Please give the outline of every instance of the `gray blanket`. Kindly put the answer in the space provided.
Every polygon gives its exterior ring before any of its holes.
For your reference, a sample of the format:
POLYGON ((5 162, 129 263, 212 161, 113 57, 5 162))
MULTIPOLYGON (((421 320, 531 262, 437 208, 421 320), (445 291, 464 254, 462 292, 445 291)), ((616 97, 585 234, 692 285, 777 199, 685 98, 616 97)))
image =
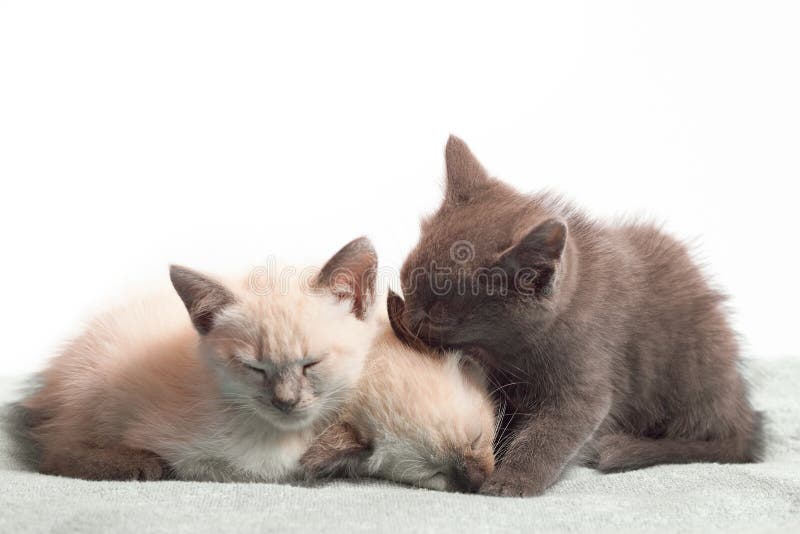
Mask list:
MULTIPOLYGON (((701 464, 657 467, 621 474, 603 475, 586 468, 574 468, 542 498, 508 499, 434 492, 374 481, 355 482, 335 481, 315 487, 296 487, 285 485, 166 482, 91 482, 46 476, 27 471, 7 434, 0 434, 0 533, 44 532, 293 532, 458 532, 605 531, 800 532, 800 358, 749 362, 747 372, 753 384, 756 405, 769 416, 766 462, 752 465, 701 464)), ((14 398, 16 381, 0 379, 0 401, 14 398)))

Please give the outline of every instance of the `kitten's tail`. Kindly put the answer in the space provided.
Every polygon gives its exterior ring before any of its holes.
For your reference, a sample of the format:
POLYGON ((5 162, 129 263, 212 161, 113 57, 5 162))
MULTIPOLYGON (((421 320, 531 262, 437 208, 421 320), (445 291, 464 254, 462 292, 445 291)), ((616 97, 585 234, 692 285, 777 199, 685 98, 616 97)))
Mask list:
POLYGON ((37 469, 40 457, 40 448, 30 432, 36 424, 37 416, 27 407, 21 403, 15 403, 0 407, 2 418, 2 429, 9 437, 12 458, 24 469, 37 469))
POLYGON ((757 410, 754 414, 753 427, 751 432, 747 450, 748 454, 752 458, 751 462, 759 462, 764 459, 766 446, 765 439, 765 424, 766 418, 763 412, 757 410))
POLYGON ((0 405, 0 428, 8 437, 12 459, 24 469, 36 469, 39 463, 41 455, 41 448, 34 435, 36 428, 46 422, 47 417, 42 411, 31 408, 27 402, 37 393, 41 386, 40 377, 37 375, 24 382, 18 393, 20 394, 21 400, 4 405, 0 405))
POLYGON ((660 464, 677 464, 703 462, 726 463, 750 463, 762 461, 764 453, 764 416, 762 412, 755 412, 751 432, 747 435, 715 440, 683 440, 666 438, 656 439, 646 438, 620 433, 607 434, 598 438, 596 445, 596 468, 603 472, 617 472, 637 469, 660 464))

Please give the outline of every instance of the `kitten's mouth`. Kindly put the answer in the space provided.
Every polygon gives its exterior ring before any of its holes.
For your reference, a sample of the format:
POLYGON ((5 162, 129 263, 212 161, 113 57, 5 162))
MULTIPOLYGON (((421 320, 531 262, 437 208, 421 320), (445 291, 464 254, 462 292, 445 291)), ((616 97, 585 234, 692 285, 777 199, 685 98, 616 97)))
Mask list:
POLYGON ((309 426, 315 419, 315 411, 312 406, 307 407, 287 413, 282 412, 276 409, 268 403, 257 402, 257 411, 261 417, 267 420, 269 423, 282 430, 298 430, 309 426))

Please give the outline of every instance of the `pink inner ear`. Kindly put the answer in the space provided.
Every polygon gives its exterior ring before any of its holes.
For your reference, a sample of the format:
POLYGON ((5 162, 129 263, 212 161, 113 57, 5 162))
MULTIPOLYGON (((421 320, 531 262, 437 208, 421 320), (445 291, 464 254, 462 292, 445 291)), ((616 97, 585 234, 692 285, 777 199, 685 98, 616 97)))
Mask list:
POLYGON ((328 261, 322 269, 317 278, 315 284, 328 289, 339 298, 353 301, 353 312, 360 320, 365 317, 367 308, 374 293, 377 259, 374 249, 368 239, 362 237, 354 240, 347 244, 328 261))
POLYGON ((360 319, 364 319, 374 288, 375 280, 375 275, 374 270, 369 267, 358 266, 353 269, 342 272, 334 273, 329 286, 332 293, 342 300, 353 300, 352 312, 360 319))
POLYGON ((332 292, 341 298, 356 298, 355 291, 357 285, 353 278, 343 273, 339 273, 334 278, 331 285, 332 292))

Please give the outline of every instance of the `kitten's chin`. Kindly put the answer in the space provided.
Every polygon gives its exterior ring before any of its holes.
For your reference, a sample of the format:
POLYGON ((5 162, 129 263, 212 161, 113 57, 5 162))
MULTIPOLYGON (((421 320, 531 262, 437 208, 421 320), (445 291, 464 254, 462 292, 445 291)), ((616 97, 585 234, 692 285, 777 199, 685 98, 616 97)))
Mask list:
POLYGON ((284 431, 296 431, 303 430, 311 426, 316 419, 316 411, 312 409, 307 409, 302 411, 289 414, 282 414, 278 413, 272 408, 259 403, 257 410, 258 414, 268 423, 279 430, 284 431))

